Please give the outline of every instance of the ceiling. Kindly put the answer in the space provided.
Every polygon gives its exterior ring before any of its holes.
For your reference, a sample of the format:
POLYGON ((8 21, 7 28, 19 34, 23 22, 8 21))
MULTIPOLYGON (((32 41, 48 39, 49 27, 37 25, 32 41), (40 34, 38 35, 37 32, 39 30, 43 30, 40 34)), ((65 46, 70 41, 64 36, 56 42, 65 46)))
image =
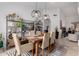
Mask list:
MULTIPOLYGON (((77 12, 78 5, 77 4, 79 3, 75 2, 39 2, 37 3, 38 7, 39 8, 44 9, 46 4, 47 8, 47 9, 51 9, 60 8, 60 9, 65 16, 68 17, 78 16, 78 10, 77 12)), ((9 2, 11 3, 6 3, 6 4, 1 2, 0 4, 4 4, 4 5, 8 4, 19 5, 23 5, 23 6, 31 8, 31 7, 34 8, 35 8, 36 2, 21 2, 17 3, 19 2, 14 3, 12 2, 13 3, 9 2)))
POLYGON ((55 9, 53 8, 60 8, 62 12, 62 14, 63 12, 65 16, 68 17, 78 16, 78 9, 77 11, 78 7, 78 3, 76 2, 53 2, 49 3, 49 6, 47 7, 55 9))
MULTIPOLYGON (((49 9, 60 8, 61 9, 63 14, 67 17, 79 16, 78 15, 78 9, 77 11, 78 7, 78 3, 76 2, 39 2, 37 3, 38 7, 39 8, 40 8, 44 9, 46 5, 48 10, 49 9)), ((27 3, 22 3, 28 6, 29 5, 31 7, 35 7, 36 3, 34 2, 29 3, 25 4, 27 3)))

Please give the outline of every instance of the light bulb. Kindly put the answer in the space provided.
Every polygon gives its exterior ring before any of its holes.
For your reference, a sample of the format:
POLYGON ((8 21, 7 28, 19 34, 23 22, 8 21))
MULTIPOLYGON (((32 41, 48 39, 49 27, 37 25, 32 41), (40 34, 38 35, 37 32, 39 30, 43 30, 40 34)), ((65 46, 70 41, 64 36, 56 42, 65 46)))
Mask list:
POLYGON ((35 13, 35 17, 38 17, 38 13, 35 13))
POLYGON ((49 17, 46 15, 44 15, 44 19, 47 19, 49 17))
POLYGON ((45 16, 44 19, 47 19, 47 16, 45 16))

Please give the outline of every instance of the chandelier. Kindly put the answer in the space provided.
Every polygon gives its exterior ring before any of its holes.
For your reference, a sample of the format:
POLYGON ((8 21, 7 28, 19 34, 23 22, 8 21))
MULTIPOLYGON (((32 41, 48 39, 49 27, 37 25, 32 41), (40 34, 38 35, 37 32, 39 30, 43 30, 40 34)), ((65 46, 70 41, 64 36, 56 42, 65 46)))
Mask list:
POLYGON ((33 18, 34 17, 38 17, 37 18, 41 16, 41 12, 38 10, 33 10, 31 14, 33 18))
POLYGON ((32 11, 31 16, 37 18, 41 16, 41 14, 40 10, 37 9, 37 3, 36 1, 35 9, 32 11))

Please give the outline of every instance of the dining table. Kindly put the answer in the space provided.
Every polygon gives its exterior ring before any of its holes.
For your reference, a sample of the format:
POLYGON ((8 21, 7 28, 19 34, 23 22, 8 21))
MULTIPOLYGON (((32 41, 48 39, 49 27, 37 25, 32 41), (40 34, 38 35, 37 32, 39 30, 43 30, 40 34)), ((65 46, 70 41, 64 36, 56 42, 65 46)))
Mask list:
MULTIPOLYGON (((32 36, 28 36, 26 37, 28 41, 33 43, 33 50, 35 46, 35 53, 37 57, 39 53, 39 45, 40 43, 43 39, 43 35, 34 35, 32 36)), ((34 56, 34 52, 32 52, 33 54, 34 56)))

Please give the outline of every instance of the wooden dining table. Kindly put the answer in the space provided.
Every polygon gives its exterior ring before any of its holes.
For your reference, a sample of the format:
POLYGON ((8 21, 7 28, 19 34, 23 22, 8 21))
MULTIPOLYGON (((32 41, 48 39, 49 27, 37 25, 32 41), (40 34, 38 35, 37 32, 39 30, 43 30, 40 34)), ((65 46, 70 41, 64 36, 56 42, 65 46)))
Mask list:
MULTIPOLYGON (((27 36, 27 40, 30 42, 32 42, 34 47, 35 47, 35 53, 37 57, 38 55, 39 51, 38 53, 39 49, 39 45, 40 43, 43 39, 43 35, 35 35, 31 36, 27 36)), ((34 51, 33 54, 34 56, 34 51)))

